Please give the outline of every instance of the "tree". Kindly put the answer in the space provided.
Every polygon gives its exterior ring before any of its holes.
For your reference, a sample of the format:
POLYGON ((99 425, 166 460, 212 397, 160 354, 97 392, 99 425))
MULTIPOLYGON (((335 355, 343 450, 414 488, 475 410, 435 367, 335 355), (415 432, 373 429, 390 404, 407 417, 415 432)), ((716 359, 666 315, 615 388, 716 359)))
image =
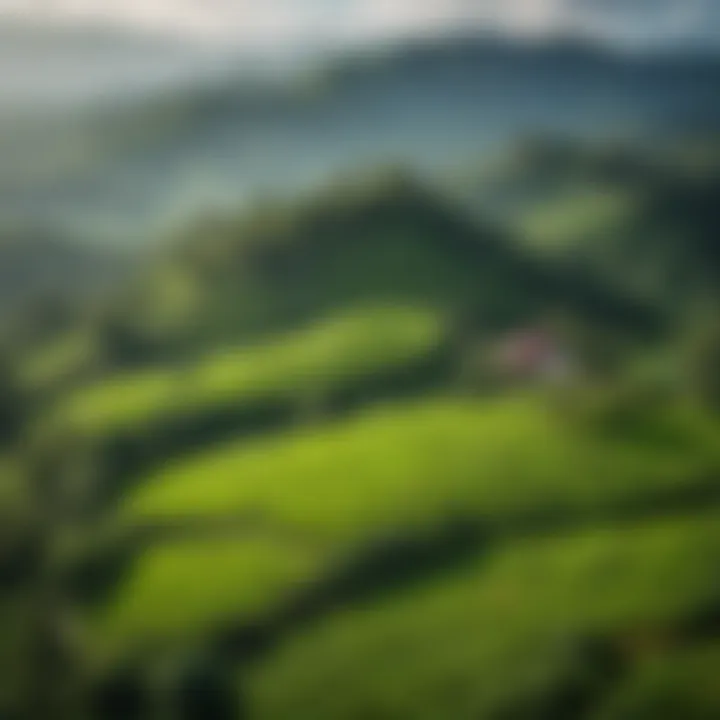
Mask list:
POLYGON ((694 394, 703 404, 715 410, 720 412, 720 322, 715 320, 706 324, 696 335, 691 345, 690 352, 688 379, 694 394))
POLYGON ((17 440, 25 418, 27 409, 25 405, 25 399, 20 389, 11 363, 6 356, 0 354, 0 447, 10 445, 17 440))
POLYGON ((184 667, 177 678, 174 701, 175 707, 172 716, 178 720, 239 720, 244 717, 238 685, 238 678, 222 659, 200 658, 184 667))

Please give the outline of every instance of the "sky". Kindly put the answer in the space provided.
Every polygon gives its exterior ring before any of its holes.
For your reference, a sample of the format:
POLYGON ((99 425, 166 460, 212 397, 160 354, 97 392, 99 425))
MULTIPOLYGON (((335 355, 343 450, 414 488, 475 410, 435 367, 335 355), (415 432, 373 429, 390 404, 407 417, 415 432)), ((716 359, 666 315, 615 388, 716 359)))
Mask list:
POLYGON ((0 16, 75 24, 88 23, 111 24, 213 40, 223 38, 239 42, 284 43, 311 42, 339 43, 379 38, 434 34, 450 29, 472 27, 499 28, 513 33, 534 36, 579 29, 587 33, 639 39, 668 38, 698 38, 720 41, 720 0, 0 0, 0 16))

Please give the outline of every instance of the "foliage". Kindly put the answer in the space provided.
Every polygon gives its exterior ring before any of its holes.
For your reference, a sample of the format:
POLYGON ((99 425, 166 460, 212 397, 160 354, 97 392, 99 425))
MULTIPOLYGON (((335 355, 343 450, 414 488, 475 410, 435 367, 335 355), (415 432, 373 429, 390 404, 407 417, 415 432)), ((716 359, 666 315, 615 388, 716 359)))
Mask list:
POLYGON ((212 451, 176 464, 145 480, 136 492, 127 499, 124 512, 127 522, 250 513, 334 539, 362 537, 406 524, 414 526, 460 517, 475 517, 491 523, 520 522, 525 518, 586 518, 598 513, 621 512, 623 507, 666 502, 714 488, 718 462, 717 430, 693 411, 680 408, 638 419, 631 428, 624 424, 616 434, 600 434, 569 425, 540 401, 520 398, 500 401, 439 400, 371 411, 336 427, 298 431, 283 439, 275 438, 212 451))
MULTIPOLYGON (((701 713, 716 706, 708 681, 715 651, 696 652, 697 638, 717 633, 720 483, 720 422, 715 412, 717 171, 712 161, 700 166, 670 154, 538 143, 523 149, 499 186, 498 231, 464 204, 398 170, 364 182, 339 180, 335 189, 292 203, 269 202, 244 215, 206 218, 177 238, 98 309, 47 307, 24 316, 32 326, 7 372, 0 368, 0 621, 17 628, 1 655, 0 714, 12 711, 20 686, 41 702, 53 677, 98 716, 233 717, 235 672, 251 718, 550 720, 654 716, 680 705, 701 713), (572 378, 554 385, 485 381, 471 390, 463 371, 483 364, 503 337, 552 326, 576 368, 572 378), (64 651, 24 656, 26 639, 64 651), (17 676, 6 669, 18 655, 17 676)), ((41 717, 84 717, 83 711, 46 705, 41 717)))
POLYGON ((623 683, 596 715, 599 720, 673 720, 680 717, 689 720, 710 720, 720 713, 720 692, 717 681, 720 670, 720 652, 714 643, 707 642, 652 659, 644 664, 623 683))
MULTIPOLYGON (((585 638, 604 637, 621 647, 637 633, 661 633, 686 617, 717 603, 719 590, 714 571, 720 549, 718 518, 712 513, 684 518, 589 530, 558 537, 538 538, 512 543, 491 556, 413 592, 378 603, 342 611, 307 629, 256 671, 253 686, 255 716, 259 718, 324 718, 391 717, 395 718, 482 717, 542 717, 542 700, 567 679, 578 660, 577 649, 585 638)), ((550 710, 547 717, 559 717, 550 710)))
POLYGON ((13 366, 10 361, 0 355, 0 449, 11 444, 16 441, 23 426, 28 409, 13 366))
POLYGON ((100 436, 132 430, 140 434, 182 415, 207 413, 226 404, 253 405, 276 402, 300 403, 305 396, 329 397, 346 386, 423 360, 439 347, 442 337, 442 325, 433 314, 410 308, 377 307, 364 311, 348 312, 264 344, 217 351, 189 365, 121 374, 74 393, 60 404, 54 423, 64 431, 100 436))
POLYGON ((92 622, 95 643, 106 655, 126 654, 152 648, 162 641, 176 648, 200 638, 226 623, 269 613, 285 594, 311 578, 318 559, 313 550, 279 539, 249 538, 245 540, 213 538, 211 533, 207 539, 187 539, 150 548, 145 552, 111 601, 98 609, 92 622))

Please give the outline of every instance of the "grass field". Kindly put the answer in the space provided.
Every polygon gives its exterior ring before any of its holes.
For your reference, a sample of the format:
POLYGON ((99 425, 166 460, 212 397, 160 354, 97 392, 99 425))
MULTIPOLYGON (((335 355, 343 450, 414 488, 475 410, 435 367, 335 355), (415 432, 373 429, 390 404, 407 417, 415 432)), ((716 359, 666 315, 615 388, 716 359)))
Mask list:
POLYGON ((690 720, 710 720, 720 716, 720 647, 716 641, 706 642, 662 656, 645 663, 625 681, 593 718, 593 720, 655 720, 659 718, 674 717, 690 720))
POLYGON ((593 515, 611 512, 713 487, 719 463, 718 434, 708 426, 698 430, 701 420, 680 410, 644 419, 631 433, 603 434, 573 422, 537 398, 524 397, 494 402, 440 399, 375 409, 328 429, 309 429, 237 446, 232 445, 170 466, 143 482, 120 509, 124 523, 159 521, 190 517, 253 513, 277 524, 316 533, 319 538, 354 542, 389 529, 431 526, 448 519, 469 518, 512 522, 527 518, 575 518, 578 523, 593 515))
POLYGON ((129 653, 161 643, 188 643, 232 620, 236 621, 265 615, 292 590, 313 578, 317 573, 320 555, 312 549, 269 538, 241 540, 223 539, 196 539, 157 545, 143 554, 110 602, 97 609, 92 620, 93 636, 101 652, 111 655, 129 653))
POLYGON ((180 416, 201 415, 226 406, 249 406, 297 401, 341 390, 356 383, 421 362, 438 349, 442 338, 442 323, 434 313, 408 308, 378 307, 343 314, 263 345, 219 352, 190 365, 176 368, 164 368, 117 376, 71 395, 60 404, 49 425, 59 432, 97 437, 129 432, 139 435, 180 416))
POLYGON ((637 199, 631 193, 590 187, 575 193, 569 198, 565 197, 546 203, 526 213, 521 219, 519 230, 531 245, 543 251, 560 252, 571 250, 580 243, 599 240, 621 231, 630 222, 637 207, 637 199))
MULTIPOLYGON (((492 564, 492 584, 512 588, 505 597, 511 604, 525 595, 541 602, 540 589, 549 593, 572 583, 575 591, 589 595, 545 600, 546 605, 589 614, 567 622, 603 621, 592 612, 606 612, 610 622, 635 599, 646 613, 651 610, 641 570, 653 574, 648 583, 668 582, 656 604, 661 610, 673 607, 673 593, 692 592, 693 562, 703 564, 696 580, 713 580, 705 565, 707 552, 719 539, 711 520, 664 522, 611 532, 591 531, 590 527, 630 518, 651 518, 673 508, 687 495, 692 510, 713 501, 719 462, 716 429, 704 419, 680 408, 639 421, 634 434, 612 435, 574 424, 538 398, 522 397, 492 402, 441 398, 369 410, 330 429, 297 431, 215 451, 177 464, 142 483, 120 508, 116 521, 122 526, 189 528, 181 542, 161 541, 142 554, 110 603, 101 608, 99 624, 103 644, 124 651, 147 638, 181 641, 228 621, 261 616, 302 584, 323 578, 342 558, 382 537, 416 537, 464 520, 499 529, 489 553, 517 541, 492 564), (208 538, 191 534, 206 521, 212 529, 221 518, 237 522, 238 536, 208 538), (518 542, 522 534, 568 533, 577 530, 577 540, 518 542), (607 566, 609 582, 590 591, 595 572, 600 576, 607 566), (682 570, 680 585, 672 578, 682 570)), ((477 578, 486 577, 479 559, 477 578)))
POLYGON ((551 689, 578 670, 580 641, 598 637, 632 646, 635 637, 660 636, 677 621, 705 609, 720 600, 720 586, 716 570, 720 557, 720 519, 716 513, 681 519, 659 520, 627 527, 584 531, 565 536, 511 543, 493 555, 443 580, 375 604, 347 609, 303 631, 252 677, 253 717, 334 720, 365 717, 422 720, 449 717, 459 720, 495 716, 499 710, 509 711, 518 697, 539 704, 551 689))

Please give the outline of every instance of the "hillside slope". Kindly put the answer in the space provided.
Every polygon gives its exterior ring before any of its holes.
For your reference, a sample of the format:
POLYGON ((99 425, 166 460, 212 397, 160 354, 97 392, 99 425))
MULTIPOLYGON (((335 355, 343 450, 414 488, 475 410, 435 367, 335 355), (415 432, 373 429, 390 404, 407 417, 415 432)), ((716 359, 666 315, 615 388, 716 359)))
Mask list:
MULTIPOLYGON (((598 246, 578 235, 574 253, 558 252, 519 232, 494 228, 456 201, 397 171, 366 182, 342 181, 317 196, 201 219, 140 268, 121 291, 59 338, 26 350, 20 371, 27 412, 22 442, 3 448, 0 481, 6 478, 8 524, 0 564, 4 621, 16 626, 3 667, 15 656, 23 681, 9 672, 0 687, 0 714, 43 703, 34 717, 171 720, 437 718, 544 720, 608 720, 657 705, 656 672, 676 682, 667 692, 695 703, 717 660, 701 649, 717 640, 720 482, 720 427, 715 396, 692 389, 683 329, 668 321, 678 298, 688 306, 712 267, 713 194, 687 193, 688 178, 672 167, 666 175, 620 172, 620 183, 652 190, 632 211, 648 221, 648 237, 675 222, 670 265, 685 257, 690 281, 668 291, 659 305, 639 303, 632 258, 653 248, 633 233, 616 238, 619 258, 595 274, 581 270, 598 246), (708 215, 702 234, 684 214, 689 198, 708 215), (598 369, 587 346, 616 352, 615 361, 598 369), (682 677, 684 657, 697 664, 697 678, 682 677)), ((568 177, 590 184, 609 170, 604 163, 571 161, 568 177)), ((704 388, 714 384, 715 345, 702 352, 704 388)), ((572 207, 564 180, 554 183, 557 199, 572 207)))

